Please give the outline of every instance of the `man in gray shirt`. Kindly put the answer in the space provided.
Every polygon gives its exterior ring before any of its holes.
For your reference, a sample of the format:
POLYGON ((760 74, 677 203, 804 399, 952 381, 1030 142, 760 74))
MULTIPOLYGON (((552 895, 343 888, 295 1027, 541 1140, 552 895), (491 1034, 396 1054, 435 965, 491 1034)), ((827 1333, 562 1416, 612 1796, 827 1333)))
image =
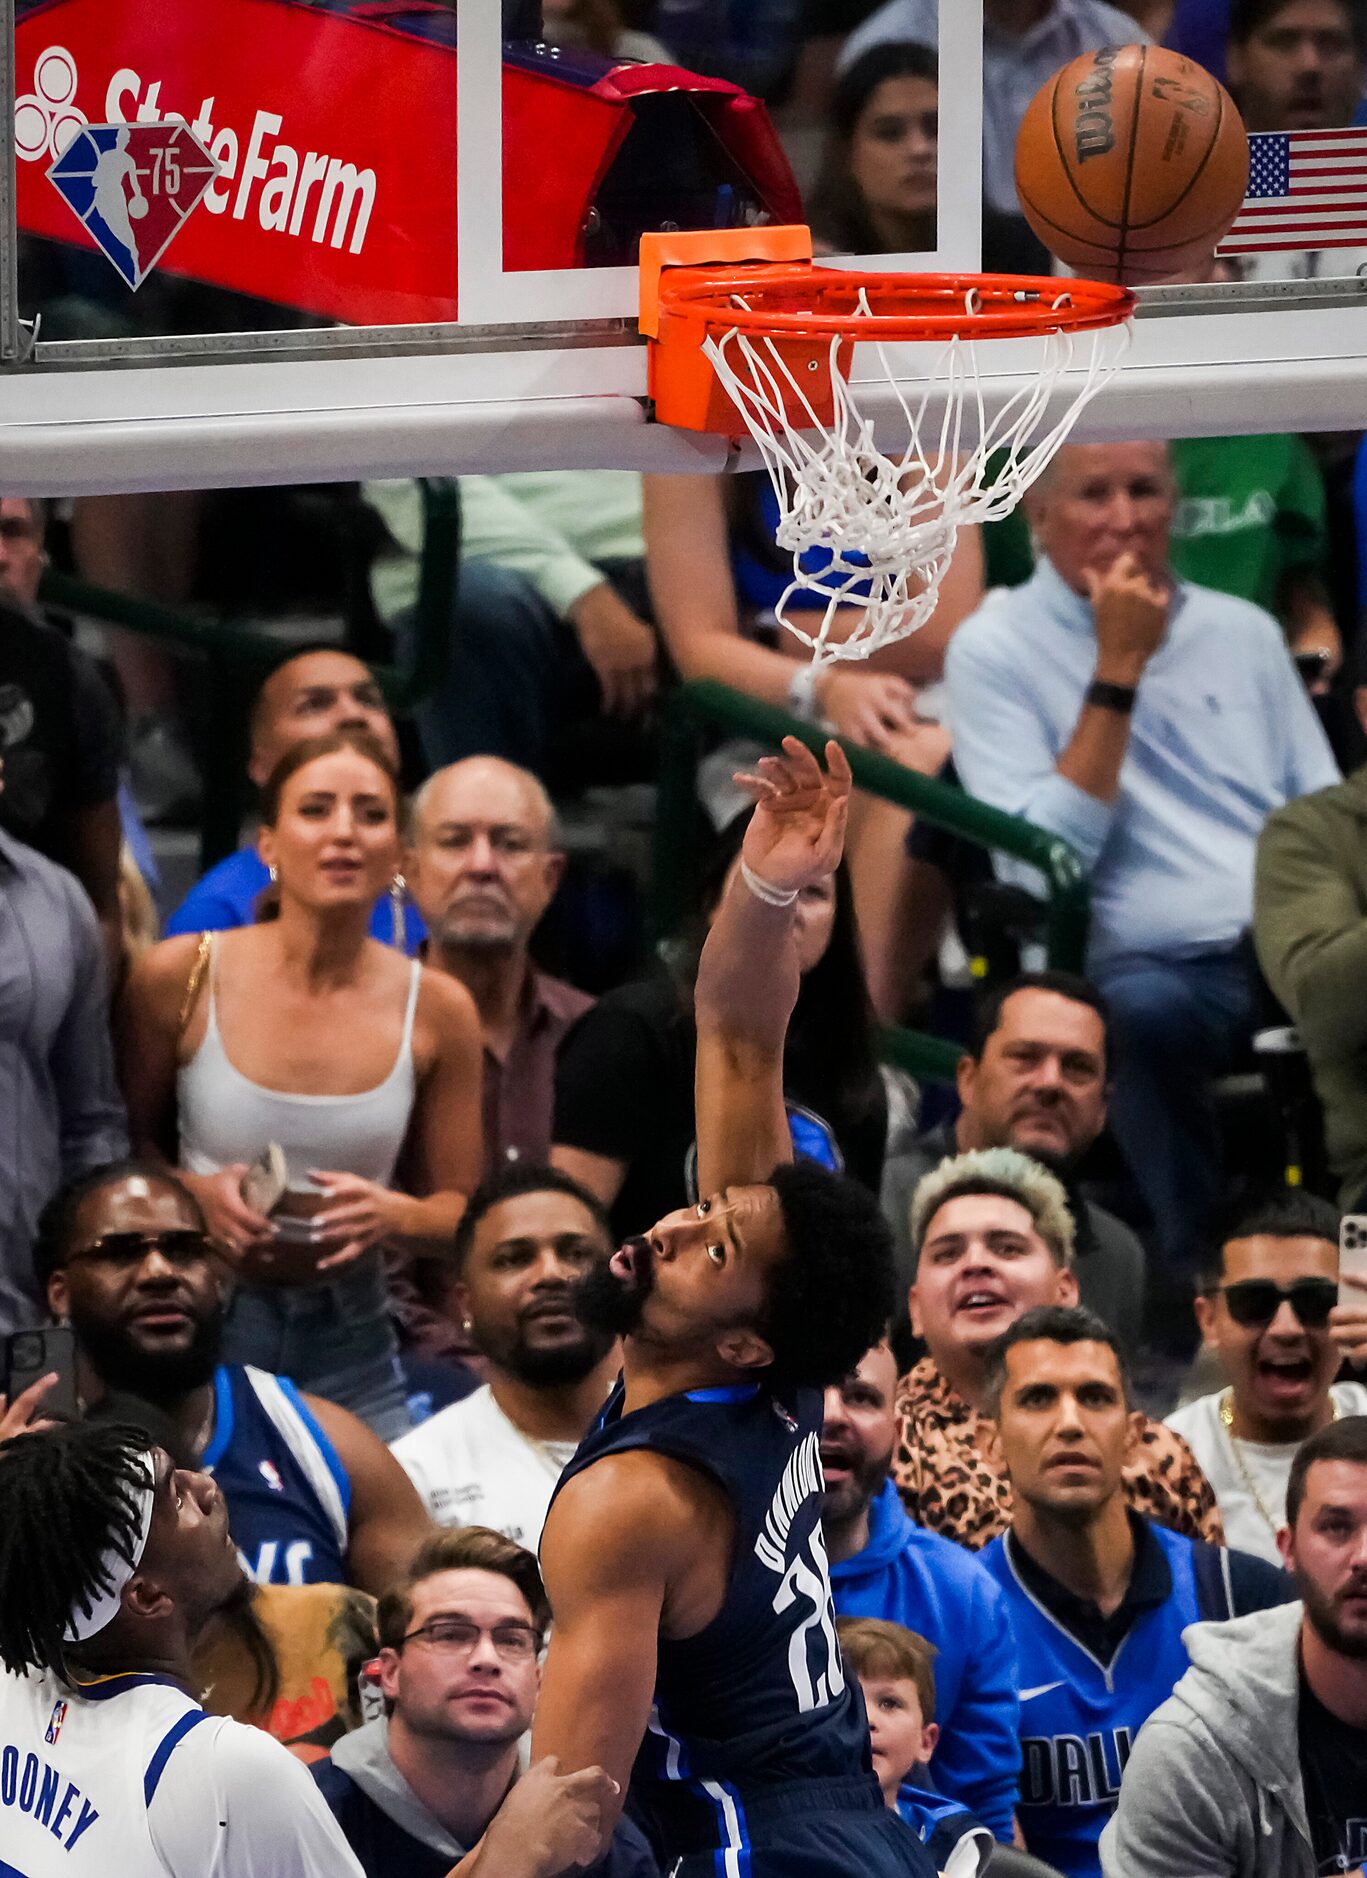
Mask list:
POLYGON ((31 1267, 31 1245, 40 1211, 62 1180, 127 1152, 126 1120, 114 1074, 101 935, 92 905, 73 876, 0 829, 0 1334, 37 1325, 48 1315, 36 1295, 31 1267))
MULTIPOLYGON (((1014 186, 1014 152, 1017 133, 1026 108, 1037 91, 1059 68, 1081 54, 1108 45, 1149 42, 1132 15, 1106 0, 984 0, 984 193, 991 206, 1006 213, 1020 213, 1014 186)), ((939 6, 952 7, 956 0, 889 0, 851 34, 841 53, 842 70, 873 44, 910 41, 938 47, 939 6)))

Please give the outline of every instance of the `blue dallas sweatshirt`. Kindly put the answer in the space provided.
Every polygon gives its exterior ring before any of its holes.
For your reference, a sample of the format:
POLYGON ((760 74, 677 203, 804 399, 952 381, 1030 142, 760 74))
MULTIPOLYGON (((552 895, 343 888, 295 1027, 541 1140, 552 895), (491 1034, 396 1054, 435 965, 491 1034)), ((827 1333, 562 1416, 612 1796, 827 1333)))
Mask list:
POLYGON ((886 1619, 911 1628, 935 1646, 936 1718, 942 1733, 931 1765, 939 1792, 967 1809, 1003 1842, 1011 1842, 1020 1768, 1018 1679, 1009 1613, 1001 1590, 972 1553, 912 1523, 889 1479, 871 1505, 869 1542, 860 1554, 831 1566, 833 1600, 837 1615, 886 1619))

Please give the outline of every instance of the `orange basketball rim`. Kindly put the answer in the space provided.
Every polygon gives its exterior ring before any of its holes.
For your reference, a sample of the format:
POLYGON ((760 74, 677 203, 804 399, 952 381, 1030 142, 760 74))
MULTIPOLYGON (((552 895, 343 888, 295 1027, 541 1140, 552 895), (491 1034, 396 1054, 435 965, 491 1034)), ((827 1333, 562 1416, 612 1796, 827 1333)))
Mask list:
POLYGON ((962 527, 1002 518, 1052 461, 1087 403, 1107 384, 1124 350, 1135 297, 1125 288, 1091 281, 1001 276, 863 272, 813 265, 810 230, 798 226, 642 237, 640 329, 649 341, 649 389, 657 421, 756 443, 781 515, 775 543, 792 555, 793 578, 774 613, 819 661, 859 659, 916 631, 932 614, 962 527), (1009 339, 1036 341, 1032 368, 1004 390, 980 370, 978 341, 1009 339), (875 435, 879 420, 859 407, 866 386, 850 382, 857 343, 881 363, 892 445, 875 435), (889 347, 929 341, 913 366, 915 390, 889 347))
POLYGON ((650 343, 649 392, 657 422, 742 439, 750 427, 719 379, 708 353, 736 334, 771 342, 795 384, 783 396, 790 420, 799 430, 835 421, 832 367, 847 376, 854 345, 1036 337, 1092 331, 1119 325, 1133 314, 1136 296, 1124 287, 1090 280, 1006 275, 859 271, 815 265, 810 228, 797 226, 643 235, 641 242, 640 330, 650 343))

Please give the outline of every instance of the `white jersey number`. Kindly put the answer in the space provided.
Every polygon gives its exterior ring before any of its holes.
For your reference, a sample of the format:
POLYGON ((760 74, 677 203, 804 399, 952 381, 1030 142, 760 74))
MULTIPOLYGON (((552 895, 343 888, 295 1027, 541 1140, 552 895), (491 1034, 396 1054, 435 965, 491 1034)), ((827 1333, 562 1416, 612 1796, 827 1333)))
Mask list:
POLYGON ((845 1686, 842 1659, 834 1627, 827 1561, 820 1527, 810 1534, 805 1549, 797 1553, 788 1564, 773 1601, 773 1610, 781 1615, 800 1600, 810 1607, 790 1639, 788 1657, 789 1670, 800 1712, 807 1713, 822 1708, 841 1694, 845 1686))

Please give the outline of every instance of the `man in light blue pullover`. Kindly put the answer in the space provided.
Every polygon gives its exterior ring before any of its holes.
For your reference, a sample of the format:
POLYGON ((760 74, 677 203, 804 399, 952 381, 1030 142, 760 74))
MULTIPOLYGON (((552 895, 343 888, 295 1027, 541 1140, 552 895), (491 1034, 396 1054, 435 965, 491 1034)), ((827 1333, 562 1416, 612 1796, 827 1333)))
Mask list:
POLYGON ((823 1522, 835 1609, 840 1616, 883 1618, 911 1628, 936 1647, 936 1712, 941 1732, 933 1763, 937 1787, 1010 1844, 1019 1773, 1017 1672, 1008 1616, 1001 1591, 970 1552, 911 1523, 888 1476, 898 1426, 893 1407, 897 1366, 888 1345, 874 1347, 842 1384, 827 1391, 821 1453, 826 1482, 823 1522))
POLYGON ((1219 1191, 1218 1139, 1208 1085, 1235 1058, 1256 1016, 1256 983, 1249 946, 1255 847, 1267 815, 1288 801, 1338 780, 1336 765, 1275 619, 1247 602, 1175 578, 1168 561, 1176 489, 1165 444, 1073 444, 1063 449, 1027 499, 1039 554, 1035 575, 1020 588, 993 591, 957 630, 947 652, 945 676, 954 762, 969 793, 1034 823, 1070 844, 1087 873, 1092 903, 1087 970, 1110 1004, 1114 1050, 1110 1125, 1154 1219, 1165 1280, 1190 1292, 1202 1218, 1219 1191))

